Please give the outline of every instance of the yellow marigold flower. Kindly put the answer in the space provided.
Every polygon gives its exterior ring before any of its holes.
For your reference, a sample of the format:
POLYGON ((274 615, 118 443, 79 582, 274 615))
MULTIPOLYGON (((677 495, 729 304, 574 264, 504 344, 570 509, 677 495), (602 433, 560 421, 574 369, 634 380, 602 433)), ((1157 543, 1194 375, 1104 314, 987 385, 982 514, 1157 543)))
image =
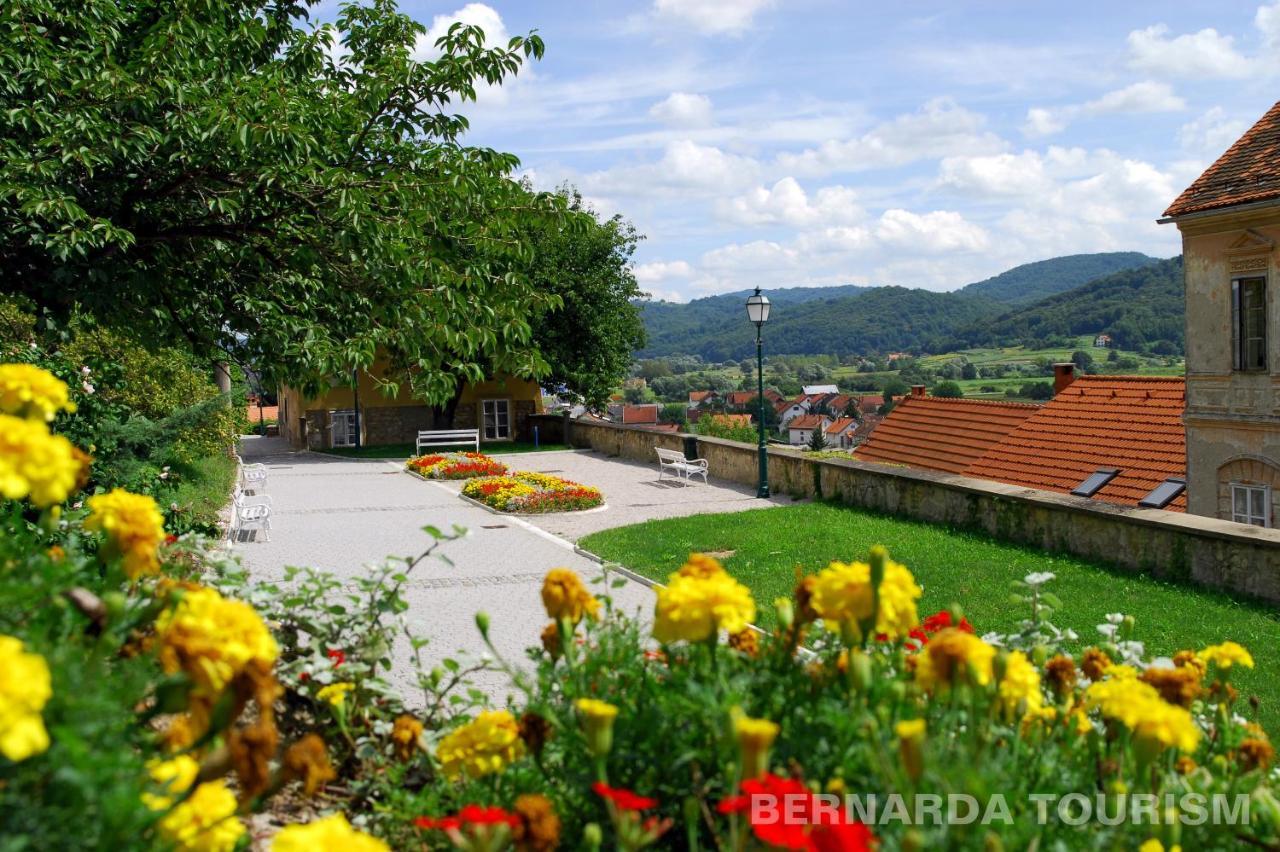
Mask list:
POLYGON ((200 784, 190 796, 177 804, 157 824, 159 834, 172 848, 181 852, 232 852, 247 830, 237 817, 237 799, 221 779, 200 784))
POLYGON ((159 658, 167 673, 183 671, 195 682, 199 694, 217 696, 237 674, 254 664, 270 667, 279 655, 278 646, 258 613, 246 602, 224 598, 213 589, 200 587, 182 593, 182 597, 163 611, 156 621, 156 630, 160 645, 159 658))
POLYGON ((141 799, 149 809, 155 811, 166 810, 190 788, 198 776, 199 764, 193 757, 181 755, 165 761, 153 760, 146 764, 151 778, 163 792, 159 793, 143 793, 141 799))
POLYGON ((611 751, 613 727, 618 711, 617 707, 601 700, 590 698, 583 698, 575 700, 575 706, 581 716, 588 745, 593 755, 602 757, 611 751))
POLYGON ((42 422, 32 421, 0 413, 0 497, 13 500, 28 499, 39 509, 62 503, 79 487, 87 457, 81 453, 63 436, 51 434, 42 422))
POLYGON ((131 580, 145 574, 153 574, 159 571, 158 549, 165 537, 163 516, 153 498, 116 488, 110 492, 89 497, 86 504, 91 512, 84 524, 85 530, 106 532, 110 550, 122 557, 125 573, 131 580))
POLYGON ((69 400, 67 385, 44 369, 28 364, 10 363, 0 365, 0 412, 24 418, 46 422, 52 421, 59 411, 74 412, 77 406, 69 400))
POLYGON ((1165 747, 1174 747, 1184 752, 1193 752, 1199 742, 1200 732, 1188 711, 1165 702, 1154 687, 1138 679, 1137 678, 1112 678, 1092 684, 1084 693, 1086 707, 1098 709, 1104 717, 1117 721, 1130 729, 1139 740, 1165 747))
POLYGON ((690 555, 686 562, 676 573, 682 576, 700 578, 708 578, 724 571, 723 567, 719 560, 705 554, 697 553, 690 555))
POLYGON ((342 813, 337 813, 308 823, 289 825, 280 830, 272 840, 271 852, 390 852, 390 847, 381 840, 353 828, 342 813))
MULTIPOLYGON (((833 562, 816 576, 812 591, 811 605, 828 628, 857 636, 860 622, 870 619, 872 604, 871 569, 867 563, 847 563, 833 562)), ((899 563, 887 560, 883 579, 879 591, 879 605, 874 630, 892 640, 904 637, 918 624, 917 602, 923 593, 908 569, 899 563)))
POLYGON ((324 701, 337 708, 344 707, 346 694, 355 688, 355 684, 350 682, 340 682, 327 685, 318 691, 317 697, 320 701, 324 701))
POLYGON ((450 778, 457 778, 465 772, 469 777, 476 778, 500 772, 522 755, 524 750, 517 722, 507 710, 483 711, 472 721, 448 733, 438 744, 436 754, 445 775, 450 778))
POLYGON ((1221 644, 1210 646, 1199 652, 1198 658, 1206 663, 1212 663, 1220 669, 1229 669, 1238 664, 1250 669, 1254 668, 1254 661, 1250 653, 1242 646, 1232 641, 1228 641, 1221 644))
POLYGON ((599 610, 599 601, 587 590, 578 574, 573 570, 566 568, 552 568, 545 577, 541 593, 541 597, 549 617, 556 620, 563 618, 575 625, 585 616, 597 618, 599 610))
POLYGON ((958 683, 968 681, 984 686, 990 683, 993 677, 993 662, 996 652, 995 648, 972 634, 953 628, 945 628, 933 636, 925 647, 916 657, 915 679, 924 688, 931 691, 945 690, 958 683))
POLYGON ((1010 719, 1016 716, 1032 716, 1037 714, 1043 705, 1039 673, 1023 652, 1014 650, 1007 658, 1004 676, 999 684, 998 691, 1002 709, 1006 717, 1010 719))
POLYGON ((780 731, 779 725, 770 720, 740 716, 734 720, 734 731, 741 757, 744 778, 756 778, 766 772, 768 767, 768 754, 780 731))
POLYGON ((671 574, 669 584, 657 592, 653 635, 663 644, 681 640, 696 642, 715 638, 721 629, 733 634, 744 629, 756 616, 755 604, 749 589, 721 569, 709 574, 688 575, 678 572, 671 574))
POLYGON ((924 738, 927 730, 927 724, 925 719, 915 719, 911 720, 903 720, 896 723, 894 728, 895 734, 899 739, 912 739, 919 740, 924 738))
POLYGON ((49 739, 41 713, 52 693, 50 673, 45 659, 40 655, 25 651, 22 641, 10 636, 0 636, 0 754, 11 761, 18 762, 46 751, 49 746, 49 739))
MULTIPOLYGON (((1150 838, 1139 846, 1139 852, 1166 852, 1166 848, 1160 840, 1156 838, 1150 838)), ((1167 852, 1181 852, 1181 846, 1176 844, 1167 848, 1167 852)))

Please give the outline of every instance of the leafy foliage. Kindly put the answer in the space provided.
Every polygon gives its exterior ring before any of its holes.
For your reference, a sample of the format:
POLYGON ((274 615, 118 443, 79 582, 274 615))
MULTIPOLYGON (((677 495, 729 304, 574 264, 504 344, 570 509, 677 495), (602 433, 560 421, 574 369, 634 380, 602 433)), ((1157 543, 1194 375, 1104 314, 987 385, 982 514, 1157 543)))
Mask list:
POLYGON ((111 324, 208 353, 221 349, 262 368, 265 381, 319 386, 327 376, 370 365, 379 349, 390 353, 424 399, 447 400, 460 376, 478 379, 490 362, 502 371, 529 377, 547 369, 531 342, 530 318, 558 304, 558 296, 535 288, 524 271, 531 254, 523 229, 563 214, 564 198, 530 194, 510 177, 516 157, 459 143, 468 121, 450 111, 456 102, 474 99, 478 84, 499 84, 544 50, 536 34, 491 46, 477 27, 456 25, 441 39, 431 62, 418 59, 425 27, 398 12, 393 0, 341 5, 333 25, 310 26, 304 0, 219 0, 76 3, 69 0, 13 0, 0 21, 0 259, 8 289, 67 315, 79 305, 111 324))
POLYGON ((1155 263, 1156 259, 1138 252, 1112 252, 1065 256, 1022 265, 983 281, 968 285, 960 291, 969 295, 978 295, 997 300, 1011 306, 1027 305, 1044 298, 1077 288, 1088 282, 1124 270, 1140 268, 1155 263))

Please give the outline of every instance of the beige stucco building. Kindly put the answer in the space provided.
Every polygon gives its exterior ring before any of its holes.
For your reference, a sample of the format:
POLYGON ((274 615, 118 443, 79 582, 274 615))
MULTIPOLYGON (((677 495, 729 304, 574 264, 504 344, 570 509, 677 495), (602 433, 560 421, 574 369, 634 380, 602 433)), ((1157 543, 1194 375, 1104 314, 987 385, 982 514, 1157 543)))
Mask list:
POLYGON ((1185 417, 1187 444, 1188 508, 1189 512, 1268 527, 1277 526, 1277 500, 1280 496, 1280 292, 1280 257, 1275 249, 1280 242, 1280 106, 1279 102, 1180 196, 1160 221, 1176 223, 1183 240, 1186 298, 1187 395, 1185 417))

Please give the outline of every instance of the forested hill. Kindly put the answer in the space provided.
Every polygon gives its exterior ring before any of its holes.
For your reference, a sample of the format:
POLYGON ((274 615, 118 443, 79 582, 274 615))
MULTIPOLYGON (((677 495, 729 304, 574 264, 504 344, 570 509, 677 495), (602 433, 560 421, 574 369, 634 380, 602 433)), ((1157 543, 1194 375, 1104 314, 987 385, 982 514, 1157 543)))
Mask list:
POLYGON ((1116 273, 990 320, 974 323, 962 328, 949 340, 939 342, 939 351, 988 346, 1024 345, 1035 348, 1078 335, 1105 332, 1111 335, 1117 347, 1127 349, 1148 349, 1167 354, 1182 353, 1185 341, 1185 311, 1182 258, 1178 256, 1149 265, 1116 273))
POLYGON ((1158 259, 1136 252, 1112 252, 1066 256, 1022 265, 986 280, 965 286, 960 292, 966 295, 978 295, 988 297, 1012 306, 1028 305, 1041 299, 1078 287, 1087 282, 1118 272, 1157 263, 1158 259))
MULTIPOLYGON (((767 291, 775 309, 766 331, 770 352, 793 354, 870 354, 914 350, 938 351, 939 344, 956 339, 959 331, 975 328, 1025 302, 1024 291, 1053 292, 1090 282, 1100 268, 1104 273, 1155 262, 1137 252, 1062 257, 1017 267, 1003 274, 947 294, 895 286, 875 287, 778 288, 767 291)), ((738 359, 754 354, 754 333, 746 318, 744 303, 748 291, 695 300, 689 303, 648 302, 641 304, 649 341, 638 357, 693 353, 712 361, 738 359)))

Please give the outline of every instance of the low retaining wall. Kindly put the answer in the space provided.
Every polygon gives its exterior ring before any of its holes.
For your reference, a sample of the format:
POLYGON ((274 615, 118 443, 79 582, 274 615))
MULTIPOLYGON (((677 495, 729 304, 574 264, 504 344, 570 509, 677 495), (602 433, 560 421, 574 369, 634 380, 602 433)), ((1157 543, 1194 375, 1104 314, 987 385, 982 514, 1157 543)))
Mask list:
MULTIPOLYGON (((967 477, 846 459, 811 459, 799 450, 769 448, 769 480, 772 493, 837 499, 847 504, 915 519, 978 529, 1005 540, 1100 561, 1166 579, 1186 581, 1280 603, 1280 531, 1246 526, 1197 515, 1112 505, 1081 498, 967 477)), ((654 447, 683 450, 686 437, 696 440, 699 457, 707 459, 711 476, 750 485, 757 483, 757 448, 750 444, 679 433, 664 433, 600 422, 574 420, 569 428, 568 443, 614 456, 648 462, 655 461, 654 447)))

